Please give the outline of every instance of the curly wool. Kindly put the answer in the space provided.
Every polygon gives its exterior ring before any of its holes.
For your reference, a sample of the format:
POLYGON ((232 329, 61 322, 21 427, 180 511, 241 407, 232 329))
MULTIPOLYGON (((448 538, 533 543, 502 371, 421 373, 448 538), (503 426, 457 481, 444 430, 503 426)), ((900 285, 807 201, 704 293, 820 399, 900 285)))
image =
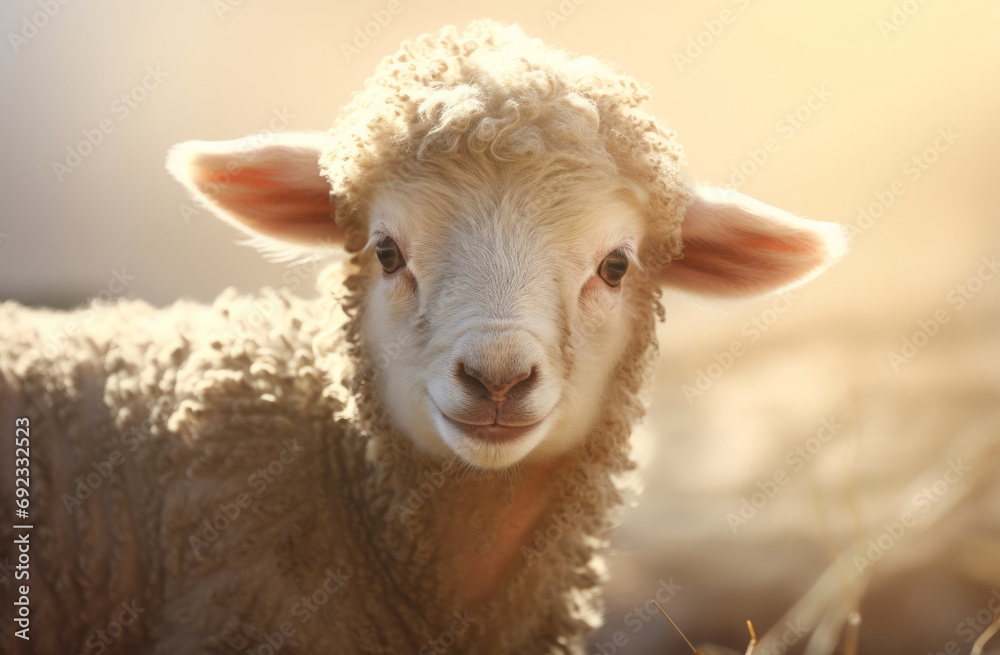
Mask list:
POLYGON ((348 251, 362 248, 368 236, 356 215, 363 215, 367 199, 379 182, 417 168, 425 161, 466 161, 483 157, 497 162, 552 158, 564 164, 629 180, 645 193, 648 211, 661 232, 648 241, 660 249, 647 255, 649 268, 656 270, 681 253, 680 222, 689 197, 678 173, 683 154, 673 132, 643 108, 650 95, 634 78, 619 73, 595 58, 575 55, 526 36, 520 28, 480 19, 461 32, 452 26, 403 44, 396 53, 383 59, 363 88, 344 109, 342 117, 330 131, 332 141, 320 162, 332 186, 339 222, 346 228, 348 251))

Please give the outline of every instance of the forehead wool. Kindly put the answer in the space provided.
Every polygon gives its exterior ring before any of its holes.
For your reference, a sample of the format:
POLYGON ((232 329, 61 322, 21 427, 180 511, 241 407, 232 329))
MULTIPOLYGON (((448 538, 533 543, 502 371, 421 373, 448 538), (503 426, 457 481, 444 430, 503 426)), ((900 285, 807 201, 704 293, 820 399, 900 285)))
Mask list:
POLYGON ((462 161, 466 167, 530 161, 562 168, 594 169, 617 175, 643 190, 652 227, 642 258, 654 270, 680 253, 680 223, 688 196, 677 174, 683 155, 672 131, 642 108, 650 97, 636 80, 593 58, 577 56, 528 37, 518 28, 482 19, 461 32, 452 26, 403 44, 396 53, 383 59, 363 89, 345 108, 343 116, 330 131, 331 141, 320 162, 330 182, 349 251, 362 249, 368 237, 364 218, 375 184, 407 173, 417 163, 462 161))

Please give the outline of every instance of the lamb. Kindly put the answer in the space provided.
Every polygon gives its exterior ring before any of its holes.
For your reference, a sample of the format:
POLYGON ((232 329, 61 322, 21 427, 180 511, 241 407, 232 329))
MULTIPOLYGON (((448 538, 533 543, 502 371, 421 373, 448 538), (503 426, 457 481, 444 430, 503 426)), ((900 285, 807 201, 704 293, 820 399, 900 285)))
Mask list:
MULTIPOLYGON (((802 219, 734 192, 687 185, 681 178, 682 152, 672 132, 642 108, 649 96, 636 81, 591 58, 574 56, 527 37, 519 28, 484 20, 417 38, 384 60, 329 133, 176 145, 167 167, 198 199, 272 256, 296 259, 338 243, 351 257, 321 274, 315 301, 268 289, 253 298, 226 291, 209 307, 181 301, 162 311, 137 300, 70 315, 3 304, 0 313, 6 336, 0 355, 0 425, 31 424, 30 530, 2 526, 2 556, 16 563, 15 538, 30 541, 30 578, 7 575, 4 596, 29 598, 22 615, 25 640, 3 630, 4 653, 130 652, 179 653, 578 653, 601 616, 602 550, 622 504, 631 430, 644 411, 640 396, 655 358, 661 285, 719 298, 748 297, 790 288, 817 276, 846 250, 841 226, 802 219), (57 329, 64 338, 58 354, 40 346, 57 329), (264 307, 255 322, 238 322, 250 306, 264 307)), ((5 492, 12 492, 13 451, 1 453, 5 492)))

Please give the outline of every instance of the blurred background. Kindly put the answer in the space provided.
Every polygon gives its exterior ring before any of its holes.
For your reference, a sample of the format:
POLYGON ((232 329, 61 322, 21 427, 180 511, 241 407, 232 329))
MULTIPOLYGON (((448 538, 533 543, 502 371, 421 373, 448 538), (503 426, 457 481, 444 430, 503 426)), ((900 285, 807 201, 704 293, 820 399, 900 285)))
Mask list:
MULTIPOLYGON (((606 622, 587 653, 681 653, 688 647, 648 601, 656 598, 704 652, 744 652, 749 618, 763 638, 757 653, 808 652, 866 652, 967 653, 1000 607, 1000 267, 1000 4, 994 1, 846 0, 837 3, 784 0, 707 0, 654 3, 600 0, 454 2, 402 0, 341 3, 247 0, 176 0, 168 4, 10 0, 0 7, 3 147, 0 157, 0 300, 69 308, 95 298, 139 297, 163 306, 180 297, 209 301, 228 285, 244 291, 280 285, 288 269, 236 244, 236 232, 193 205, 163 167, 166 149, 186 139, 229 139, 270 129, 325 129, 381 58, 406 38, 483 16, 519 23, 531 36, 611 60, 653 89, 653 110, 678 132, 693 179, 730 186, 786 210, 851 226, 852 252, 825 276, 783 298, 717 308, 667 294, 658 377, 650 395, 651 410, 636 445, 646 489, 613 538, 606 622)), ((292 276, 307 295, 314 270, 306 267, 292 276)))

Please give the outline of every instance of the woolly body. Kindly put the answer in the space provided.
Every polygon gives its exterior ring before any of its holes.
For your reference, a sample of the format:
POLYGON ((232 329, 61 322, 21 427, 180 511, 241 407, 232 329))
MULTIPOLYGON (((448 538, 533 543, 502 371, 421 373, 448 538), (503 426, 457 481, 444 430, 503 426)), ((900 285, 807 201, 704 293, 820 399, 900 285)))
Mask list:
MULTIPOLYGON (((350 396, 337 381, 347 370, 343 347, 337 348, 336 301, 307 302, 282 293, 251 299, 226 292, 209 308, 180 302, 162 311, 134 301, 94 310, 92 323, 68 338, 60 355, 47 359, 37 345, 86 314, 35 313, 8 302, 1 309, 9 343, 0 356, 2 421, 30 416, 33 465, 32 642, 21 642, 5 631, 4 652, 66 653, 112 622, 122 602, 143 608, 140 618, 106 652, 132 652, 141 643, 154 652, 244 652, 289 623, 296 633, 285 652, 414 652, 449 629, 455 611, 470 618, 470 629, 456 636, 463 652, 543 652, 581 646, 580 635, 598 623, 596 548, 610 526, 606 510, 619 502, 611 474, 629 467, 623 442, 640 405, 623 390, 616 410, 593 436, 593 444, 562 463, 540 491, 552 499, 545 516, 570 517, 556 539, 518 552, 503 592, 490 601, 461 604, 448 581, 462 578, 445 537, 470 516, 481 535, 480 550, 488 550, 492 523, 515 505, 524 477, 440 473, 448 464, 419 452, 378 416, 377 396, 365 394, 361 416, 344 415, 350 396), (76 502, 78 479, 97 473, 91 462, 117 461, 114 452, 124 460, 89 496, 76 502), (307 602, 325 584, 331 570, 338 584, 314 613, 307 602), (256 328, 234 319, 259 306, 275 307, 256 328), (229 522, 220 518, 244 495, 251 501, 229 522), (526 595, 536 599, 531 605, 507 602, 526 595)), ((14 541, 8 525, 3 526, 4 548, 14 541)))

